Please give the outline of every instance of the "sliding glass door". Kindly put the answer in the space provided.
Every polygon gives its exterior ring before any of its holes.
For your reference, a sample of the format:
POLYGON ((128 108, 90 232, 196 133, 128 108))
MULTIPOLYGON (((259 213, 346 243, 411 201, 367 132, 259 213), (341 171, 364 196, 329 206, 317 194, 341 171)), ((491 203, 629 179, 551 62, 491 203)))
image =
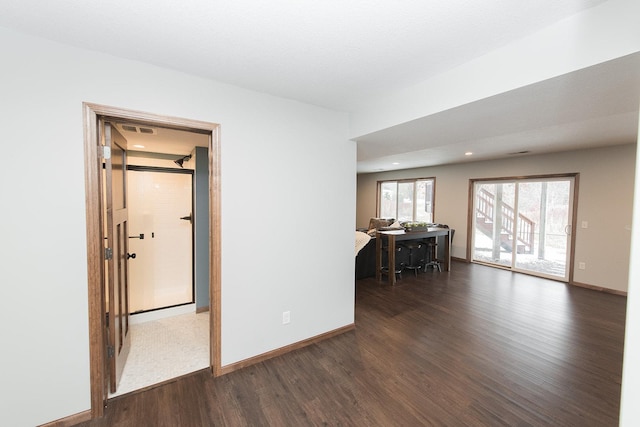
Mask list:
POLYGON ((513 241, 511 222, 513 209, 509 209, 505 213, 505 209, 515 205, 515 183, 482 183, 475 183, 475 224, 473 237, 474 243, 473 260, 510 267, 513 259, 512 253, 513 241))
POLYGON ((472 261, 497 265, 515 270, 557 279, 568 280, 571 249, 571 219, 573 215, 573 194, 575 177, 536 178, 492 181, 475 181, 473 186, 474 216, 472 239, 472 261))

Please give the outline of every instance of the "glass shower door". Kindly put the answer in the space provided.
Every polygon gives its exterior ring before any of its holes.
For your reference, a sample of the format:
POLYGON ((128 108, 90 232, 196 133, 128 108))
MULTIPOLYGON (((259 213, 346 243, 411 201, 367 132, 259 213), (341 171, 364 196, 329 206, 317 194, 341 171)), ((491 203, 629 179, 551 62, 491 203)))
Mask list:
POLYGON ((193 302, 193 269, 192 220, 182 218, 191 216, 192 208, 192 174, 151 171, 129 170, 128 174, 130 221, 130 249, 137 254, 136 259, 130 262, 131 286, 131 309, 132 313, 174 306, 193 302))

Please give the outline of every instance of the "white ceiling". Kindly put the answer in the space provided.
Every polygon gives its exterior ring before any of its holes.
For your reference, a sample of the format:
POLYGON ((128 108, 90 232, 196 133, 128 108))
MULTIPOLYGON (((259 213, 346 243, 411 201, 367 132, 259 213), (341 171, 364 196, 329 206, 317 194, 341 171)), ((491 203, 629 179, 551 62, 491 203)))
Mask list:
POLYGON ((358 172, 370 172, 511 157, 515 155, 528 155, 637 142, 640 95, 640 54, 634 54, 491 97, 383 130, 358 138, 358 172), (465 156, 465 152, 473 152, 472 156, 465 156))
POLYGON ((193 151, 194 147, 208 147, 209 143, 209 136, 205 134, 143 124, 139 124, 134 122, 115 122, 116 127, 125 138, 127 142, 127 149, 135 151, 167 154, 176 155, 175 159, 188 155, 193 151), (131 126, 137 130, 130 130, 131 126))
MULTIPOLYGON (((178 1, 130 0, 90 1, 0 0, 0 25, 53 40, 177 70, 242 87, 348 112, 368 98, 407 88, 606 0, 408 0, 400 2, 389 0, 350 1, 274 0, 184 0, 178 1)), ((499 157, 508 152, 528 150, 538 152, 585 145, 631 142, 630 133, 637 133, 640 68, 636 59, 618 60, 599 71, 589 69, 447 111, 359 138, 358 171, 369 171, 462 161, 459 151, 475 151, 474 159, 499 157), (401 165, 391 166, 389 161, 399 161, 401 165)))

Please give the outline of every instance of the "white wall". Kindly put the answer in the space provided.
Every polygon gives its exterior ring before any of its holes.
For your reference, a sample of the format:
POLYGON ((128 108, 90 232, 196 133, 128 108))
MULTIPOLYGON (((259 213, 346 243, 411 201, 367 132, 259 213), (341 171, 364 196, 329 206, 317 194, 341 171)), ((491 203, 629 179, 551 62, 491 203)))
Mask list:
POLYGON ((531 35, 514 41, 502 47, 416 85, 383 97, 368 99, 352 114, 350 136, 354 138, 491 96, 614 59, 640 50, 640 26, 637 18, 640 14, 640 2, 636 0, 611 0, 562 20, 531 35))
MULTIPOLYGON (((627 313, 625 333, 625 341, 622 388, 620 418, 620 427, 637 427, 640 423, 640 384, 640 366, 638 362, 640 358, 640 264, 638 260, 640 256, 640 171, 637 169, 635 177, 635 196, 633 204, 633 226, 632 230, 627 307, 627 313)), ((636 163, 640 163, 640 149, 636 154, 636 163)), ((640 130, 638 143, 640 143, 640 130)))
POLYGON ((369 219, 376 214, 376 192, 378 180, 425 177, 436 177, 435 202, 435 222, 445 223, 456 230, 452 248, 454 257, 466 258, 468 197, 470 179, 565 173, 579 173, 578 224, 587 220, 590 228, 584 229, 578 227, 576 232, 574 281, 620 291, 627 291, 635 165, 635 144, 627 145, 534 156, 517 157, 505 160, 474 162, 453 165, 358 175, 357 206, 357 227, 367 227, 369 219), (577 269, 577 261, 586 262, 586 270, 577 269))
POLYGON ((221 124, 222 195, 222 365, 233 363, 352 323, 354 319, 353 234, 355 211, 355 143, 348 141, 347 115, 237 88, 161 68, 60 45, 0 28, 0 49, 3 53, 0 86, 0 113, 3 131, 3 164, 0 168, 1 201, 0 336, 4 344, 0 376, 8 389, 0 403, 0 425, 33 426, 90 409, 89 354, 82 101, 221 124), (281 317, 283 310, 291 310, 291 324, 282 326, 281 317))

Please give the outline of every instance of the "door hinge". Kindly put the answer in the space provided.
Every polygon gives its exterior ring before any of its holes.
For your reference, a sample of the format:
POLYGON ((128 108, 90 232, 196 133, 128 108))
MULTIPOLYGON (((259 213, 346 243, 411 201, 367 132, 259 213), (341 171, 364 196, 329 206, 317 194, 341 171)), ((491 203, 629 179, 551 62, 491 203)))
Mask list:
POLYGON ((107 348, 107 357, 109 358, 113 358, 115 355, 115 350, 114 346, 110 345, 108 345, 107 348))
POLYGON ((108 247, 106 248, 105 249, 105 256, 104 254, 105 260, 112 260, 113 258, 113 249, 108 247))
POLYGON ((99 146, 101 147, 99 155, 106 160, 110 159, 111 157, 111 147, 107 146, 99 146))

